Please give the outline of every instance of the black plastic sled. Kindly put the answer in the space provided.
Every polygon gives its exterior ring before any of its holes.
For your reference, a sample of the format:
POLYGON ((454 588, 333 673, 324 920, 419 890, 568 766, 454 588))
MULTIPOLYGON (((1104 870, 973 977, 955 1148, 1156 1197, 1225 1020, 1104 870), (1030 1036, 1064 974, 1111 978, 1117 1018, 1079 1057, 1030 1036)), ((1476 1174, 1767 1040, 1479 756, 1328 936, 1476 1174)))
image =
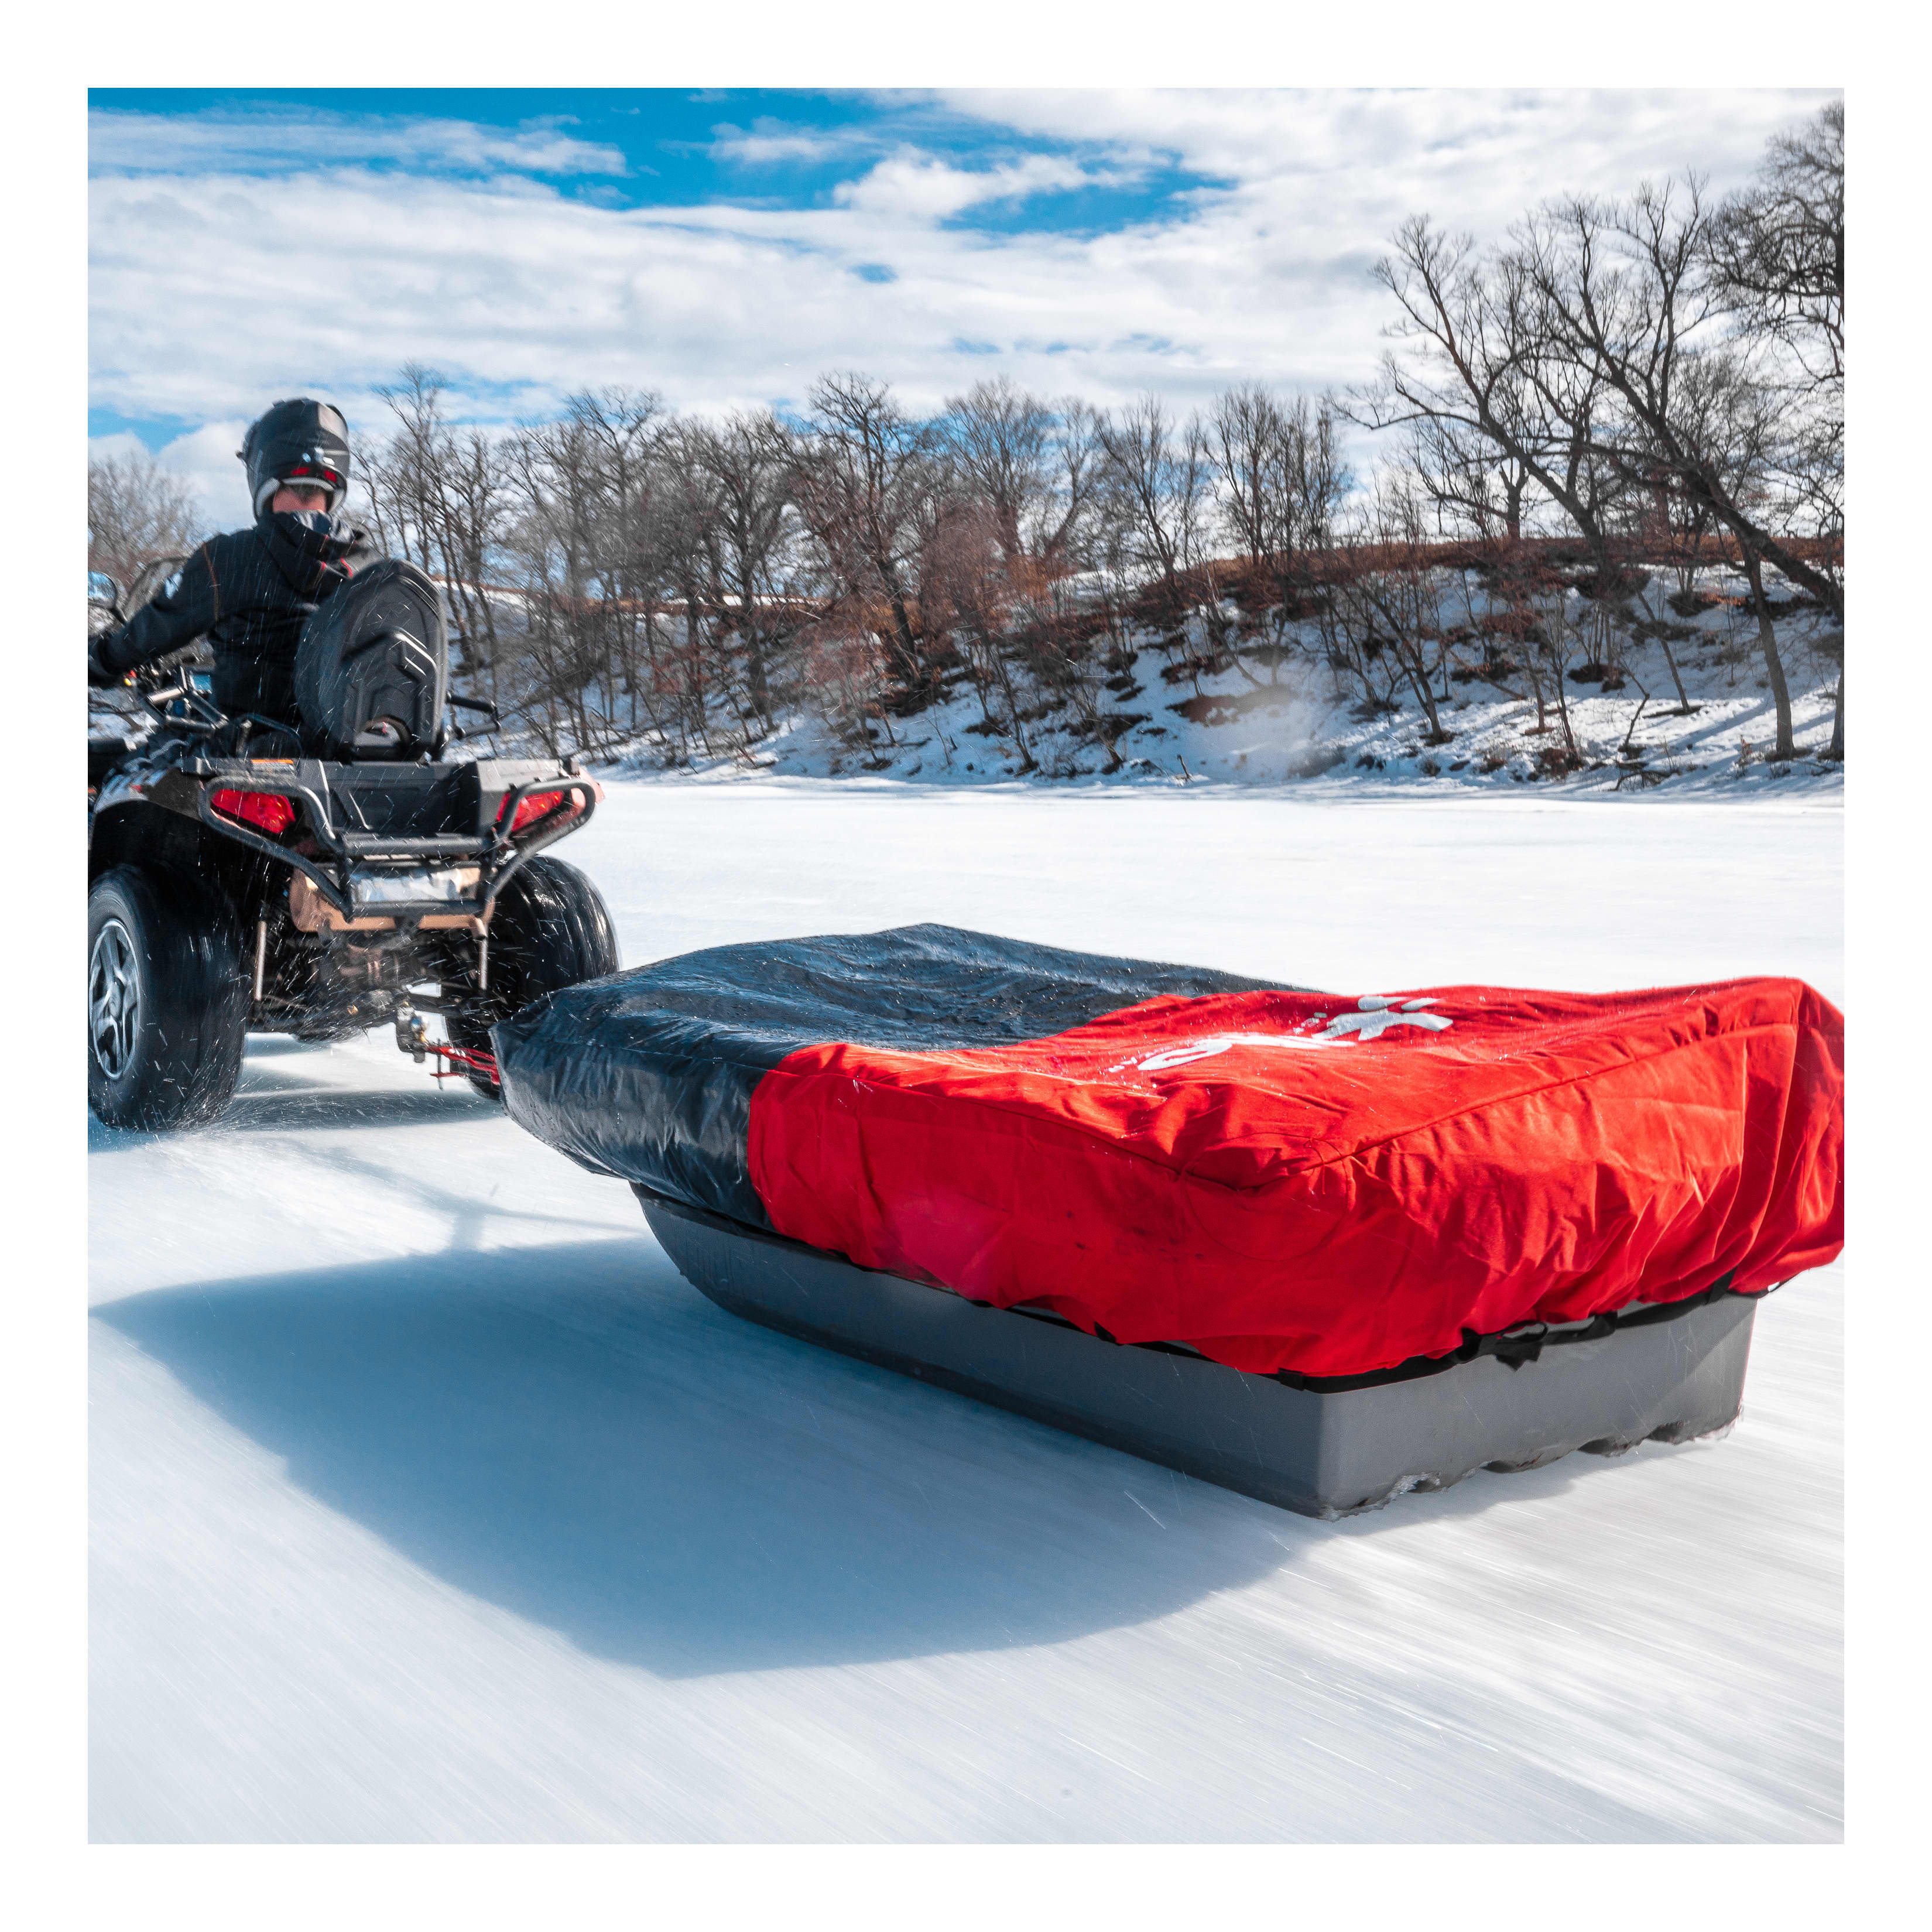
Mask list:
POLYGON ((1001 1310, 758 1231, 634 1186, 652 1232, 687 1281, 730 1313, 938 1385, 1305 1515, 1329 1520, 1380 1507, 1408 1490, 1439 1490, 1482 1468, 1507 1472, 1536 1467, 1574 1450, 1614 1456, 1649 1439, 1676 1443, 1726 1430, 1739 1413, 1756 1297, 1731 1293, 1724 1282, 1689 1300, 1522 1336, 1482 1338, 1460 1358, 1409 1364, 1372 1376, 1290 1380, 1227 1367, 1178 1344, 1117 1345, 1040 1309, 1001 1310))

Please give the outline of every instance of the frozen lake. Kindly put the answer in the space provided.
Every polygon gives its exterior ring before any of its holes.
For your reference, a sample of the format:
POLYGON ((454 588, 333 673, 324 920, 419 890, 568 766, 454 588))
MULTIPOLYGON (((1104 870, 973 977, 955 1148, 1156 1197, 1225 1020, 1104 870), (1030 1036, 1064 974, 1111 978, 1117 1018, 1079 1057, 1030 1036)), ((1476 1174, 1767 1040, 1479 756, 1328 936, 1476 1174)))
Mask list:
MULTIPOLYGON (((1801 1278, 1761 1307, 1743 1417, 1728 1439, 1495 1476, 1322 1526, 730 1318, 684 1285, 649 1237, 628 1189, 580 1172, 456 1085, 436 1086, 382 1034, 336 1048, 256 1040, 232 1112, 218 1129, 172 1139, 92 1130, 92 1829, 96 1839, 1834 1839, 1841 1834, 1841 1267, 1801 1278)), ((1599 990, 1758 973, 1796 974, 1842 1000, 1842 815, 1835 804, 1337 798, 1194 792, 940 791, 807 782, 622 784, 565 854, 599 881, 631 963, 726 940, 933 920, 1341 988, 1480 981, 1599 990)))

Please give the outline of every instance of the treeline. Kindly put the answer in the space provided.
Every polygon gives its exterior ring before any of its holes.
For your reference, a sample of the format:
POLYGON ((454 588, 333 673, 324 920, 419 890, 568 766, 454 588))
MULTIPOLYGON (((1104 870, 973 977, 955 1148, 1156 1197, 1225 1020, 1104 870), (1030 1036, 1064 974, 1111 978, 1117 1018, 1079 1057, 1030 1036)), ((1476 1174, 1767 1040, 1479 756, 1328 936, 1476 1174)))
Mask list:
POLYGON ((930 418, 909 415, 884 382, 848 374, 816 382, 802 420, 764 412, 712 420, 670 414, 653 396, 611 389, 575 396, 560 418, 494 439, 448 424, 434 378, 415 368, 386 394, 398 429, 363 470, 377 534, 446 580, 465 669, 549 744, 604 752, 646 740, 676 760, 753 749, 789 711, 808 706, 848 745, 890 745, 902 722, 965 684, 977 695, 984 722, 1030 767, 1029 723, 1069 706, 1093 736, 1120 728, 1104 695, 1138 632, 1154 626, 1175 650, 1278 670, 1283 628, 1302 608, 1312 560, 1333 547, 1350 480, 1337 455, 1334 410, 1242 387, 1184 422, 1152 397, 1113 412, 1030 395, 1004 378, 980 384, 930 418), (1229 601, 1269 613, 1270 637, 1251 637, 1229 601), (1232 548, 1262 566, 1224 561, 1232 548))
MULTIPOLYGON (((679 416, 649 392, 586 389, 554 418, 494 436, 450 421, 436 376, 413 366, 385 392, 393 430, 358 449, 364 514, 386 544, 444 580, 458 638, 459 686, 487 693, 550 749, 748 758, 785 718, 812 712, 842 745, 882 754, 918 712, 964 689, 1022 770, 1034 765, 1032 734, 1048 718, 1118 760, 1138 647, 1158 646, 1169 682, 1235 673, 1253 687, 1316 676, 1372 708, 1418 707, 1432 744, 1449 738, 1441 703, 1453 670, 1533 695, 1558 768, 1576 756, 1562 690, 1567 668, 1616 662, 1634 640, 1689 638, 1699 571, 1721 556, 1742 572, 1778 714, 1775 758, 1793 755, 1791 708, 1773 617, 1799 599, 1843 648, 1843 106, 1771 144, 1751 185, 1714 204, 1693 177, 1615 202, 1574 198, 1538 208, 1499 246, 1480 250, 1418 217, 1402 226, 1377 272, 1390 297, 1391 346, 1375 382, 1316 400, 1239 383, 1184 419, 1154 396, 1112 410, 1032 394, 1000 376, 916 415, 883 382, 854 373, 821 378, 801 415, 679 416), (1343 458, 1350 431, 1377 431, 1380 459, 1360 477, 1343 458)), ((1843 751, 1842 676, 1831 755, 1843 751)))

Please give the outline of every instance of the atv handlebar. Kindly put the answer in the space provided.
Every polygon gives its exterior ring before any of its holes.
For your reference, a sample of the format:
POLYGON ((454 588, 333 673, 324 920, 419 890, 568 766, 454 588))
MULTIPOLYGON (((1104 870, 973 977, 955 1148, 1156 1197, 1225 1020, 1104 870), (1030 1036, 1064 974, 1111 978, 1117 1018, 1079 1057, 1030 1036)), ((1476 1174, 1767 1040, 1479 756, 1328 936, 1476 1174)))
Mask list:
POLYGON ((161 722, 205 736, 221 730, 231 722, 210 698, 195 688, 190 669, 183 664, 170 673, 153 673, 143 676, 143 668, 137 668, 130 680, 137 696, 161 722), (179 712, 170 708, 178 704, 183 708, 179 712))

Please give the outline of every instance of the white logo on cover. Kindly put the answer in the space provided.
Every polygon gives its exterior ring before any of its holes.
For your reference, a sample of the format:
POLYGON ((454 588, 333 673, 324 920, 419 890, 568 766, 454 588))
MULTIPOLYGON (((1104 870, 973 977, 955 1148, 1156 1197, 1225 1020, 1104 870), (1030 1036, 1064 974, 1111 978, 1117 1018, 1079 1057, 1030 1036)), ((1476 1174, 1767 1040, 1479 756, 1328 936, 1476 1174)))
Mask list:
POLYGON ((1435 1003, 1432 996, 1415 999, 1400 1004, 1393 998, 1367 994, 1358 1000, 1358 1012, 1338 1016, 1324 1028, 1322 1037, 1339 1040, 1352 1033, 1362 1040, 1376 1038, 1390 1027, 1412 1025, 1432 1032, 1445 1030, 1454 1023, 1449 1017, 1420 1011, 1435 1003))
POLYGON ((1164 1070, 1218 1055, 1238 1046, 1297 1050, 1326 1048, 1375 1039, 1393 1027, 1415 1027, 1432 1033, 1446 1030, 1454 1023, 1450 1017, 1421 1010, 1435 1003, 1427 997, 1400 1003, 1388 996, 1366 995, 1359 999, 1358 1010, 1337 1015, 1316 1034, 1243 1033, 1214 1036, 1164 1050, 1134 1064, 1139 1070, 1164 1070))

